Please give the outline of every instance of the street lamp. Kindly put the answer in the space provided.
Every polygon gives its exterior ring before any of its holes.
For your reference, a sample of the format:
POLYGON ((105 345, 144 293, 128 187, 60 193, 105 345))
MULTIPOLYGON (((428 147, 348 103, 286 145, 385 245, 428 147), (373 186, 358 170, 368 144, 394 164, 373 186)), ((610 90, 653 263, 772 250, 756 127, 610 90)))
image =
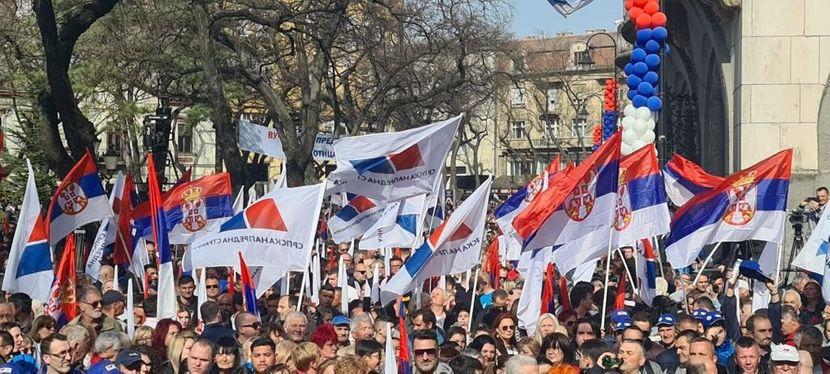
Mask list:
POLYGON ((574 124, 577 129, 577 133, 579 148, 579 158, 581 162, 584 155, 585 148, 584 141, 586 125, 587 121, 588 113, 585 107, 587 102, 587 100, 582 103, 579 111, 576 116, 574 120, 574 124))
MULTIPOLYGON (((618 77, 618 71, 619 67, 617 66, 616 61, 619 55, 618 45, 615 37, 606 32, 598 32, 593 34, 585 41, 586 49, 585 53, 581 53, 579 58, 576 62, 583 70, 589 68, 595 64, 595 62, 591 56, 591 50, 595 48, 590 45, 593 38, 602 35, 607 37, 611 40, 614 50, 614 61, 612 65, 614 66, 614 74, 613 78, 616 84, 618 77)), ((618 107, 619 88, 618 86, 615 99, 615 107, 618 107)))

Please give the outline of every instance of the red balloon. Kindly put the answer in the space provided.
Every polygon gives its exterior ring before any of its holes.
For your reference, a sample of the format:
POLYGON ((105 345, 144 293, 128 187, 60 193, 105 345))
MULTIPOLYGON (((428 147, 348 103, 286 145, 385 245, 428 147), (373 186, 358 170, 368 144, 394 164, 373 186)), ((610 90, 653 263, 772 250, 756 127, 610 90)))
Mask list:
MULTIPOLYGON (((652 27, 665 26, 667 22, 667 18, 664 12, 658 12, 651 16, 650 25, 652 27)), ((639 25, 639 17, 638 19, 638 27, 639 25)))
POLYGON ((634 20, 636 20, 639 15, 643 13, 643 9, 639 7, 632 7, 628 12, 629 19, 634 20))
POLYGON ((648 14, 644 13, 641 13, 636 19, 636 23, 637 29, 641 29, 650 27, 652 24, 652 16, 648 14))
POLYGON ((647 2, 649 0, 633 0, 633 2, 634 6, 642 8, 647 2))
POLYGON ((630 10, 633 6, 633 0, 627 0, 625 3, 625 8, 626 10, 630 10))
POLYGON ((659 3, 655 2, 648 2, 643 8, 644 12, 648 14, 652 15, 660 11, 659 3))

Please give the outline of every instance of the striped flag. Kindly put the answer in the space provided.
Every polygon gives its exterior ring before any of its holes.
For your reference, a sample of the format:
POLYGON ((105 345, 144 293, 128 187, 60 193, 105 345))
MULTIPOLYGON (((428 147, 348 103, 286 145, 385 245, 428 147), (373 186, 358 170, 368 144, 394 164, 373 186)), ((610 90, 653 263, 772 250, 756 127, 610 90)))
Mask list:
POLYGON ((163 201, 161 197, 161 188, 157 178, 155 167, 153 154, 152 153, 147 156, 148 180, 148 186, 150 202, 152 233, 155 245, 158 252, 159 268, 159 276, 157 310, 157 318, 171 318, 176 315, 177 309, 175 289, 174 272, 170 247, 168 236, 165 213, 163 209, 163 201))
POLYGON ((256 288, 248 267, 241 252, 238 252, 240 270, 241 278, 242 290, 245 308, 246 311, 253 314, 258 318, 260 317, 257 303, 256 288))

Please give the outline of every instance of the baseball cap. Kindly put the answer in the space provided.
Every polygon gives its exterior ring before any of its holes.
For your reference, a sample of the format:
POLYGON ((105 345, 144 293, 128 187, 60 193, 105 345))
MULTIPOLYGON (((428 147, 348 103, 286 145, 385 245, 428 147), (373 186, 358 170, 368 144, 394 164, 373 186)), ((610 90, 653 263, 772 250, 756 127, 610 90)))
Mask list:
POLYGON ((656 325, 657 326, 674 326, 676 323, 676 318, 673 314, 667 313, 661 314, 656 325))
POLYGON ((136 363, 141 361, 141 357, 140 353, 133 349, 129 348, 121 351, 116 357, 115 364, 119 366, 123 366, 127 367, 135 364, 136 363))
POLYGON ((102 306, 106 306, 111 305, 117 302, 125 302, 126 298, 121 292, 113 290, 109 290, 102 295, 101 302, 102 306))
POLYGON ((795 347, 784 344, 777 345, 772 343, 771 348, 770 360, 774 362, 800 362, 800 358, 798 352, 795 347))
POLYGON ((717 311, 713 311, 713 312, 708 313, 703 317, 701 321, 705 328, 708 328, 714 325, 719 322, 723 322, 724 318, 722 314, 721 313, 717 311))
POLYGON ((350 319, 342 315, 340 315, 333 317, 332 322, 332 324, 335 326, 347 325, 350 325, 351 321, 350 319))
POLYGON ((122 373, 115 364, 107 360, 103 360, 96 364, 91 366, 87 372, 89 374, 111 374, 122 373))
POLYGON ((699 321, 702 322, 708 314, 709 313, 707 310, 703 309, 697 309, 692 312, 692 316, 699 321))
POLYGON ((617 310, 612 313, 610 319, 614 324, 614 331, 619 331, 631 326, 632 324, 632 320, 628 312, 624 310, 617 310))

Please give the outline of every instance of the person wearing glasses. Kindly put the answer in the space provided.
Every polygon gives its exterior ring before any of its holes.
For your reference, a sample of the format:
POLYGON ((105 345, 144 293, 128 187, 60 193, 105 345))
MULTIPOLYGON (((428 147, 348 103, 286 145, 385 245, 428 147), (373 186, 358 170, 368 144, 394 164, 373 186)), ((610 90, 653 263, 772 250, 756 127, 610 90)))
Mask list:
POLYGON ((500 356, 510 356, 518 354, 516 335, 516 331, 517 321, 515 316, 509 313, 501 313, 494 318, 493 323, 494 336, 496 339, 496 345, 500 356))
POLYGON ((0 359, 3 363, 10 362, 15 345, 14 340, 10 333, 6 331, 0 331, 0 359))
POLYGON ((418 330, 413 333, 412 339, 413 343, 412 347, 413 359, 413 373, 420 374, 429 374, 434 373, 438 374, 445 373, 453 373, 452 369, 446 363, 440 362, 439 357, 437 336, 435 332, 431 330, 418 330))
POLYGON ((240 350, 235 340, 233 337, 223 336, 216 341, 215 370, 219 374, 245 374, 248 372, 244 365, 242 365, 240 350))
POLYGON ((234 324, 236 329, 238 342, 241 347, 249 340, 255 339, 260 333, 262 325, 255 315, 247 312, 240 312, 235 318, 234 324))
POLYGON ((136 350, 128 348, 121 351, 116 358, 113 366, 117 366, 118 370, 119 371, 124 374, 145 374, 150 373, 152 364, 148 356, 140 353, 136 350))
POLYGON ((214 275, 210 274, 211 275, 206 275, 205 282, 205 286, 207 299, 215 302, 221 293, 220 285, 220 281, 218 277, 214 275))
POLYGON ((74 370, 71 365, 73 354, 67 337, 61 334, 52 334, 41 341, 42 362, 43 372, 46 374, 55 374, 80 373, 82 371, 74 370))
POLYGON ((80 311, 79 315, 68 323, 68 325, 79 324, 84 327, 94 329, 96 325, 101 324, 104 317, 102 309, 102 294, 96 287, 88 285, 79 288, 77 292, 77 298, 80 311))

